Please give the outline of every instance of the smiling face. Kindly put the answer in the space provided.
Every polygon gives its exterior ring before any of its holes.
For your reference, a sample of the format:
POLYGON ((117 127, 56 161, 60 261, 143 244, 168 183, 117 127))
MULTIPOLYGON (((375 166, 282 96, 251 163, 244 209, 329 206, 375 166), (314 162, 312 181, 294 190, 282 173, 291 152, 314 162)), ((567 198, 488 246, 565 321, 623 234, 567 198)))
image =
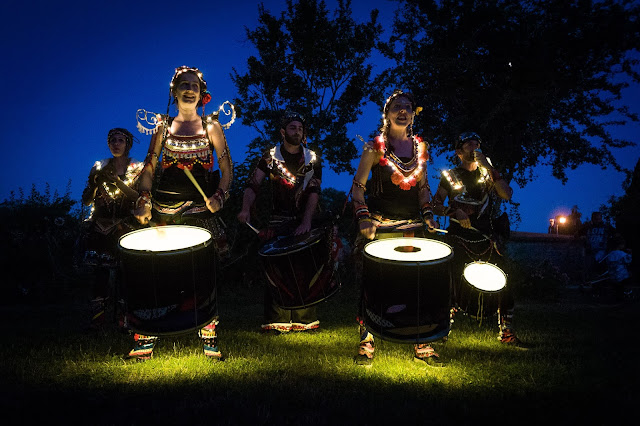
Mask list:
POLYGON ((125 135, 121 133, 117 132, 111 135, 108 141, 108 145, 112 155, 115 158, 117 158, 127 154, 127 139, 125 135))
POLYGON ((399 96, 389 104, 386 117, 392 126, 399 127, 407 127, 413 122, 413 108, 412 103, 408 97, 404 96, 399 96))
POLYGON ((179 107, 193 107, 195 108, 200 100, 200 79, 194 74, 190 72, 183 73, 175 84, 174 89, 174 96, 179 107))

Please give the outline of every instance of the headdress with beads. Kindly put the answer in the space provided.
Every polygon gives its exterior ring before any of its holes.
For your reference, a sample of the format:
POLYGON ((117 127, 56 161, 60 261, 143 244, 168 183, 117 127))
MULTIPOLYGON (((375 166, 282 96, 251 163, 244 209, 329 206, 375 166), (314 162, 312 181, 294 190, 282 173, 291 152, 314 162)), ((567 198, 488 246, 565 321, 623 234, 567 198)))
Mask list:
MULTIPOLYGON (((389 111, 390 105, 393 101, 400 97, 406 97, 410 102, 415 115, 418 115, 422 109, 422 107, 416 107, 416 103, 412 93, 404 91, 399 89, 395 89, 393 93, 387 98, 384 105, 383 110, 382 119, 383 117, 383 125, 380 130, 382 134, 386 136, 390 127, 390 123, 387 119, 387 115, 389 111)), ((408 137, 413 135, 413 125, 411 124, 409 127, 408 137)))
POLYGON ((113 135, 117 134, 121 134, 125 137, 126 141, 126 149, 127 153, 131 149, 133 144, 134 138, 131 132, 130 133, 127 129, 121 128, 114 128, 108 131, 107 142, 109 143, 110 140, 113 135))
POLYGON ((207 84, 203 77, 202 72, 198 68, 185 66, 177 67, 173 76, 170 83, 170 87, 169 100, 167 108, 167 115, 168 113, 171 102, 175 102, 174 91, 176 83, 179 81, 181 75, 185 73, 189 73, 193 74, 197 76, 199 80, 200 90, 200 99, 198 102, 197 107, 203 106, 203 117, 204 115, 204 107, 211 99, 211 95, 207 88, 207 84))

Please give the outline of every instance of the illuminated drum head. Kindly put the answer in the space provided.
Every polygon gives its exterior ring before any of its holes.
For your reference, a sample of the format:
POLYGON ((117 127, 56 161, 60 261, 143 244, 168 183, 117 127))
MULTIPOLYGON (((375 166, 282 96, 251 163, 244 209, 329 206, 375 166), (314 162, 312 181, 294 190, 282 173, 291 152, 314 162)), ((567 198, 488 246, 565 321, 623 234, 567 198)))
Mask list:
POLYGON ((364 251, 369 256, 380 259, 396 262, 432 262, 445 259, 452 256, 452 249, 449 245, 439 241, 422 238, 390 238, 374 241, 369 243, 365 246, 364 251))
POLYGON ((207 230, 199 227, 178 225, 165 226, 155 227, 134 231, 123 236, 119 241, 119 245, 124 249, 139 251, 162 252, 167 252, 189 248, 197 246, 207 242, 211 239, 211 233, 207 230))
POLYGON ((492 264, 484 262, 474 262, 465 266, 463 276, 468 283, 479 290, 488 292, 502 290, 506 285, 506 275, 500 268, 492 264))

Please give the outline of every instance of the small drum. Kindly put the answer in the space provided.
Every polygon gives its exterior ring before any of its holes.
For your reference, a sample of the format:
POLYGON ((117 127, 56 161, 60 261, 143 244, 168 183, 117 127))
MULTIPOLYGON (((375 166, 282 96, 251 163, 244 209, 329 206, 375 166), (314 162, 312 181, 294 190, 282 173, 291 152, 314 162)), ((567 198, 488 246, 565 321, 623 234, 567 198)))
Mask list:
POLYGON ((453 250, 449 245, 439 241, 421 238, 389 238, 370 242, 364 247, 362 308, 363 319, 368 330, 381 339, 403 343, 424 343, 438 340, 448 335, 450 328, 451 276, 450 262, 453 257, 453 250))
POLYGON ((264 245, 258 252, 268 283, 268 287, 276 304, 285 309, 298 309, 312 306, 332 296, 341 286, 336 272, 338 265, 330 232, 323 228, 316 228, 306 234, 298 236, 285 236, 277 237, 264 245))
POLYGON ((142 229, 131 232, 120 238, 119 243, 127 307, 127 317, 130 327, 137 333, 149 335, 171 335, 199 329, 211 322, 217 313, 215 262, 211 233, 205 229, 193 226, 172 225, 142 229))
POLYGON ((495 315, 499 306, 501 291, 506 287, 507 276, 500 268, 493 264, 481 261, 476 261, 466 265, 463 271, 460 284, 457 293, 457 303, 461 310, 476 319, 485 318, 495 315))

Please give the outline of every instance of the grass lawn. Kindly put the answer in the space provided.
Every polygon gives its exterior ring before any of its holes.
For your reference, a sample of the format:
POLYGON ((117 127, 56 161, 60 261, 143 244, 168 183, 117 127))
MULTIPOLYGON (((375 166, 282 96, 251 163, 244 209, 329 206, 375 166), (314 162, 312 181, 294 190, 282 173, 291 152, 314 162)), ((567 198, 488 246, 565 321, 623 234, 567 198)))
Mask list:
POLYGON ((419 424, 452 422, 464 424, 530 424, 539 422, 579 424, 620 424, 626 416, 636 417, 640 403, 638 388, 640 350, 637 341, 640 307, 637 301, 614 305, 596 304, 574 290, 561 291, 553 300, 519 300, 515 323, 521 339, 535 346, 527 351, 502 346, 496 339, 497 327, 493 318, 480 325, 464 315, 458 315, 448 342, 435 347, 448 364, 440 370, 412 363, 412 346, 378 341, 374 365, 370 370, 353 364, 358 339, 355 313, 357 290, 348 282, 339 293, 319 306, 321 331, 311 334, 292 334, 270 337, 260 335, 262 287, 228 283, 220 287, 220 346, 227 360, 213 365, 202 354, 201 345, 195 334, 161 339, 152 360, 143 364, 122 360, 133 339, 111 327, 100 333, 88 334, 82 330, 88 314, 82 297, 61 295, 52 303, 24 303, 0 306, 2 341, 0 348, 2 393, 0 402, 7 424, 31 424, 56 421, 75 424, 283 424, 320 425, 419 424))

